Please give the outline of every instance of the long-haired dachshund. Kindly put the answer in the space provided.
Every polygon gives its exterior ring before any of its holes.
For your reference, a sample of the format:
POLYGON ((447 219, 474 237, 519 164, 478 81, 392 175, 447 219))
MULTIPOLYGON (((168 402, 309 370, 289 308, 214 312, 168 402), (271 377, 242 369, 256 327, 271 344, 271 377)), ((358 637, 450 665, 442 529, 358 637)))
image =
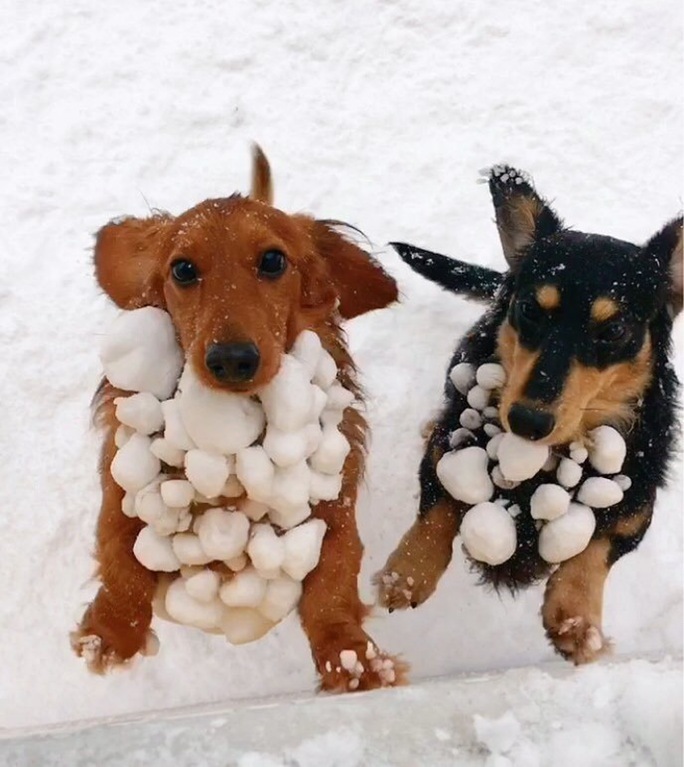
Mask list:
MULTIPOLYGON (((675 448, 677 379, 671 362, 671 334, 673 319, 682 309, 682 218, 671 221, 642 247, 609 237, 571 231, 533 187, 527 176, 507 166, 494 166, 488 177, 499 235, 509 270, 504 274, 399 243, 392 244, 409 266, 446 289, 491 304, 486 314, 463 336, 448 369, 461 362, 477 364, 496 359, 508 374, 497 401, 498 419, 505 430, 547 445, 560 454, 574 441, 584 441, 591 430, 606 423, 619 431, 627 445, 623 472, 633 480, 621 503, 598 511, 596 529, 585 550, 554 568, 538 555, 538 527, 529 513, 530 480, 511 493, 512 501, 529 507, 515 518, 518 547, 511 559, 496 566, 474 562, 485 582, 513 591, 548 576, 541 613, 548 638, 558 653, 576 663, 590 662, 610 646, 602 634, 603 589, 612 564, 638 546, 650 524, 657 490, 666 482, 668 464, 675 448)), ((418 606, 431 595, 452 557, 452 544, 468 506, 450 496, 439 481, 435 466, 450 447, 449 440, 468 402, 447 377, 442 410, 432 428, 420 469, 421 496, 418 518, 394 551, 378 578, 380 602, 391 610, 418 606)))
MULTIPOLYGON (((354 366, 340 322, 388 305, 398 299, 395 281, 366 253, 342 235, 340 224, 303 215, 289 215, 272 206, 272 183, 268 162, 257 146, 254 153, 252 193, 205 201, 178 216, 158 213, 147 218, 124 218, 107 224, 97 234, 94 257, 97 282, 119 308, 129 310, 151 305, 168 311, 185 355, 204 385, 249 396, 276 376, 282 356, 305 328, 316 332, 337 364, 342 384, 361 397, 354 366)), ((311 512, 328 525, 318 565, 306 578, 298 610, 324 690, 368 689, 403 681, 404 664, 395 662, 393 676, 385 673, 392 662, 379 651, 362 627, 368 609, 360 600, 357 587, 362 551, 355 518, 356 496, 363 473, 367 425, 359 410, 348 407, 340 428, 352 446, 344 465, 342 489, 337 501, 320 501, 311 512), (353 650, 366 667, 356 682, 340 663, 340 651, 353 650)), ((147 651, 158 574, 143 567, 132 553, 142 522, 121 513, 123 491, 111 477, 110 466, 115 452, 114 433, 116 429, 114 398, 122 393, 103 380, 94 402, 96 423, 105 431, 100 469, 102 494, 95 555, 101 587, 71 639, 75 651, 82 655, 83 637, 97 637, 97 651, 86 658, 92 671, 102 673, 147 651)))

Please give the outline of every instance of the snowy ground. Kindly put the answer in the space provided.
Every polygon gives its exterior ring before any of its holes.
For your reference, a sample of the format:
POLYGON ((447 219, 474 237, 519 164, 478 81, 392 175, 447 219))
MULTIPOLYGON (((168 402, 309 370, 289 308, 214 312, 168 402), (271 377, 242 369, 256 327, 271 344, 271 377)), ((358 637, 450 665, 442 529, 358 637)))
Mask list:
MULTIPOLYGON (((98 378, 97 344, 113 312, 94 288, 90 266, 91 233, 113 215, 146 213, 149 205, 179 212, 203 198, 247 189, 249 140, 261 141, 276 173, 277 205, 353 222, 364 229, 403 288, 404 304, 350 325, 351 342, 371 397, 372 451, 359 517, 367 553, 361 586, 370 598, 369 580, 415 514, 421 425, 439 401, 446 361, 456 340, 478 311, 421 281, 381 246, 388 240, 401 239, 502 267, 487 189, 474 183, 478 169, 504 158, 528 170, 567 221, 579 228, 642 242, 682 207, 682 11, 677 0, 585 3, 532 1, 479 3, 409 0, 310 4, 302 0, 175 3, 124 1, 108 5, 80 0, 35 4, 6 0, 0 34, 3 240, 0 310, 2 413, 0 476, 5 508, 0 555, 0 726, 11 727, 312 690, 314 679, 306 642, 294 617, 255 645, 237 648, 179 627, 159 625, 162 653, 125 673, 94 679, 70 653, 66 636, 92 593, 90 552, 97 509, 96 437, 88 431, 88 402, 98 378)), ((539 664, 553 657, 541 634, 538 589, 512 602, 477 589, 459 554, 433 600, 413 614, 375 617, 370 628, 381 644, 411 660, 414 678, 539 664)), ((620 653, 636 656, 682 655, 682 478, 677 470, 671 488, 660 496, 653 526, 641 549, 615 566, 607 589, 606 626, 620 653)), ((678 368, 683 371, 681 319, 677 334, 678 368)))

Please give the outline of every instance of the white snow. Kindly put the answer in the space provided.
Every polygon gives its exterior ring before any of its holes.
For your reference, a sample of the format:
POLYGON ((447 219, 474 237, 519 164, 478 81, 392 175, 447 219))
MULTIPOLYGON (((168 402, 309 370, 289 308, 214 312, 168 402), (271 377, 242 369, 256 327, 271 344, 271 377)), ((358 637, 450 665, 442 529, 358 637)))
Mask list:
POLYGON ((265 578, 274 577, 278 575, 285 556, 284 540, 277 536, 271 525, 259 524, 252 527, 250 540, 247 546, 247 553, 256 570, 265 578))
POLYGON ((589 460, 596 470, 603 474, 615 474, 621 470, 626 454, 626 447, 624 439, 613 427, 602 425, 590 432, 589 437, 591 441, 589 447, 589 460))
POLYGON ((186 452, 184 459, 185 475, 196 491, 209 498, 219 496, 229 476, 229 464, 225 456, 196 449, 186 452))
POLYGON ((462 362, 454 366, 450 371, 449 376, 457 391, 465 395, 469 391, 475 380, 475 369, 473 365, 469 363, 462 362))
POLYGON ((279 621, 291 612, 298 602, 302 592, 302 583, 285 576, 268 580, 265 597, 258 607, 259 612, 265 617, 274 623, 279 621))
POLYGON ((476 372, 476 381, 479 386, 487 390, 500 389, 506 381, 506 375, 503 366, 497 363, 486 363, 479 366, 476 372))
POLYGON ((220 589, 220 598, 227 605, 233 607, 258 607, 265 597, 267 581, 252 567, 246 567, 236 574, 222 585, 220 589))
POLYGON ((498 445, 497 453, 500 469, 504 477, 511 481, 521 481, 532 477, 540 470, 547 460, 549 453, 548 447, 535 442, 531 442, 511 433, 506 433, 498 445))
POLYGON ((195 495, 195 491, 191 483, 186 480, 174 479, 160 482, 160 492, 162 499, 167 506, 173 508, 181 508, 189 506, 193 500, 195 495))
POLYGON ((474 506, 465 513, 461 526, 460 533, 463 544, 472 558, 493 565, 501 564, 510 558, 515 551, 517 543, 516 525, 508 511, 499 504, 488 502, 484 502, 474 506))
POLYGON ((580 480, 582 475, 582 467, 572 459, 568 458, 561 458, 557 471, 557 478, 560 484, 567 488, 574 488, 580 480))
POLYGON ((159 430, 163 424, 163 416, 159 400, 147 390, 127 397, 120 397, 115 399, 116 408, 115 412, 117 420, 123 424, 143 434, 149 435, 159 430))
POLYGON ((220 577, 218 573, 209 569, 201 569, 200 571, 190 576, 185 579, 185 588, 188 594, 195 599, 202 602, 212 602, 216 597, 219 592, 220 581, 220 577))
MULTIPOLYGON (((674 765, 681 761, 681 666, 663 656, 682 656, 682 486, 679 465, 668 490, 659 493, 652 525, 639 549, 613 567, 606 588, 605 627, 620 654, 661 659, 562 670, 562 679, 536 668, 499 673, 475 695, 473 681, 448 679, 351 699, 308 696, 315 683, 309 648, 295 614, 258 642, 233 649, 224 639, 159 621, 160 653, 104 678, 91 676, 68 648, 67 635, 96 591, 91 553, 99 500, 99 438, 88 425, 88 405, 102 373, 96 350, 117 312, 96 287, 92 273, 92 233, 115 215, 147 216, 151 207, 178 213, 200 201, 248 189, 250 140, 260 140, 273 165, 277 206, 349 221, 366 231, 380 260, 399 280, 402 304, 347 324, 353 354, 369 397, 370 455, 357 509, 365 551, 359 587, 369 601, 371 579, 416 515, 417 471, 424 448, 420 427, 438 408, 454 343, 483 310, 419 278, 383 243, 400 239, 501 269, 504 265, 487 188, 474 183, 477 168, 508 159, 531 172, 540 191, 574 227, 642 243, 682 207, 681 3, 626 0, 619 7, 571 2, 500 4, 411 2, 328 4, 317 14, 306 4, 148 2, 35 4, 10 0, 4 5, 3 150, 4 276, 0 290, 3 398, 1 485, 6 503, 0 570, 8 584, 0 605, 0 721, 5 728, 221 701, 231 714, 188 719, 168 731, 143 722, 125 727, 127 749, 147 764, 223 763, 316 765, 319 754, 339 754, 338 767, 388 763, 483 764, 487 750, 474 739, 473 714, 495 721, 511 709, 521 725, 521 738, 503 758, 519 764, 532 747, 540 765, 674 765), (293 693, 298 703, 246 708, 241 699, 293 693), (430 739, 431 725, 450 735, 450 740, 430 739)), ((411 679, 539 664, 553 657, 539 624, 542 587, 500 598, 477 586, 457 545, 452 563, 432 598, 415 612, 373 615, 366 627, 381 648, 400 653, 413 664, 411 679)), ((101 749, 100 729, 25 743, 19 750, 0 740, 0 762, 46 764, 111 764, 121 758, 121 727, 108 728, 111 749, 101 749)), ((676 320, 676 367, 682 375, 682 318, 676 320)))
POLYGON ((324 521, 319 519, 312 519, 286 532, 283 537, 284 549, 284 558, 282 564, 283 571, 295 580, 302 580, 315 567, 319 560, 321 546, 326 530, 326 525, 324 521))
POLYGON ((105 375, 114 386, 128 391, 139 392, 149 392, 159 399, 165 399, 173 393, 182 367, 182 353, 176 341, 175 330, 168 314, 160 309, 152 307, 146 307, 120 313, 112 324, 100 348, 100 357, 105 375))
POLYGON ((111 464, 111 474, 118 485, 128 492, 134 493, 141 489, 149 483, 159 474, 161 466, 159 459, 150 452, 151 441, 147 436, 136 433, 118 450, 111 464))
POLYGON ((185 625, 194 626, 207 631, 218 627, 224 612, 223 604, 216 598, 210 601, 199 600, 191 596, 187 590, 185 580, 177 579, 171 583, 166 592, 165 603, 166 610, 173 619, 185 625))
POLYGON ((570 495, 566 490, 558 485, 552 484, 543 484, 538 487, 532 495, 530 502, 530 508, 531 516, 536 519, 551 520, 563 515, 568 509, 570 502, 570 495))
POLYGON ((277 374, 271 382, 261 390, 259 395, 268 423, 283 431, 296 431, 304 427, 309 420, 314 404, 314 392, 310 382, 306 367, 295 358, 289 355, 283 358, 277 374))
POLYGON ((436 469, 437 476, 444 487, 454 498, 470 504, 475 504, 488 501, 495 490, 487 470, 488 462, 487 452, 482 448, 474 446, 445 453, 437 464, 436 469))
POLYGON ((207 554, 201 544, 199 537, 193 533, 187 532, 174 535, 172 541, 173 550, 180 561, 186 565, 201 565, 206 564, 212 561, 213 556, 207 554))
POLYGON ((469 390, 467 396, 467 402, 472 408, 478 411, 483 411, 488 405, 490 394, 489 390, 479 385, 475 385, 469 390))
POLYGON ((220 508, 212 508, 207 510, 200 516, 195 524, 195 529, 203 549, 207 554, 218 560, 229 560, 241 554, 244 550, 248 540, 250 521, 245 515, 238 511, 231 511, 220 508))
POLYGON ((623 497, 623 491, 618 483, 610 479, 603 477, 590 477, 580 486, 577 495, 577 500, 582 503, 593 508, 605 508, 619 503, 623 497))
POLYGON ((172 547, 172 542, 170 538, 158 535, 151 526, 145 526, 138 535, 133 548, 133 552, 137 560, 149 570, 167 572, 172 572, 178 570, 181 564, 172 547))
POLYGON ((567 512, 554 520, 546 523, 540 531, 539 540, 539 552, 543 559, 552 563, 559 563, 574 556, 584 550, 589 542, 596 526, 596 520, 593 511, 586 506, 578 503, 571 503, 567 512))

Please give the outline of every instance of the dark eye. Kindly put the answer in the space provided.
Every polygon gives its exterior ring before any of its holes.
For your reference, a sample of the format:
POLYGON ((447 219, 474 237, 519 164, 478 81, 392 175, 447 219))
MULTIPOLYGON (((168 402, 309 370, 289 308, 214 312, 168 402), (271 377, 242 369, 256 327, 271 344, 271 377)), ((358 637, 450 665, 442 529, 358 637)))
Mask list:
POLYGON ((520 299, 516 305, 516 312, 519 320, 522 320, 529 324, 536 324, 540 322, 545 314, 537 302, 531 299, 520 299))
POLYGON ((595 332, 595 336, 598 341, 612 344, 616 344, 624 340, 628 334, 628 329, 626 325, 623 321, 613 321, 615 322, 605 323, 599 326, 595 332))
POLYGON ((199 274, 197 268, 191 261, 184 259, 179 259, 174 262, 171 267, 171 274, 176 283, 183 286, 188 286, 197 282, 199 278, 199 274))
POLYGON ((269 278, 276 278, 283 274, 287 265, 287 260, 285 255, 279 250, 269 250, 264 252, 259 263, 258 268, 259 274, 269 278))

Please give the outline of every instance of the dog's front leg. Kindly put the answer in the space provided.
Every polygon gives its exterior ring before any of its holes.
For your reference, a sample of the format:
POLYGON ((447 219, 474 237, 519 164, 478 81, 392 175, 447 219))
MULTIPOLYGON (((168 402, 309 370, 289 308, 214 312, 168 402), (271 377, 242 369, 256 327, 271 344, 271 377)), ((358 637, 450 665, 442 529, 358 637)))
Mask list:
POLYGON ((123 491, 112 479, 109 467, 116 450, 111 433, 105 445, 102 458, 102 504, 98 523, 96 556, 101 587, 92 603, 88 606, 78 627, 71 635, 72 646, 77 655, 84 657, 90 670, 96 673, 104 673, 113 667, 123 664, 137 654, 153 654, 156 650, 156 638, 150 627, 152 616, 152 602, 158 577, 139 563, 133 554, 133 545, 143 524, 139 519, 126 517, 121 510, 123 491))
POLYGON ((338 692, 370 689, 404 683, 407 664, 381 652, 362 627, 369 608, 362 603, 358 591, 358 579, 363 548, 358 533, 355 516, 356 486, 347 486, 343 486, 340 498, 333 502, 321 502, 313 509, 313 514, 327 523, 327 529, 323 542, 318 566, 306 577, 299 608, 302 625, 309 640, 314 661, 321 680, 321 690, 338 692))
POLYGON ((560 655, 578 665, 593 661, 611 649, 611 642, 603 635, 602 620, 604 587, 611 567, 622 555, 634 549, 643 537, 650 523, 653 509, 649 507, 629 517, 619 520, 611 530, 592 540, 584 551, 559 565, 547 582, 542 609, 543 624, 550 641, 560 655))

